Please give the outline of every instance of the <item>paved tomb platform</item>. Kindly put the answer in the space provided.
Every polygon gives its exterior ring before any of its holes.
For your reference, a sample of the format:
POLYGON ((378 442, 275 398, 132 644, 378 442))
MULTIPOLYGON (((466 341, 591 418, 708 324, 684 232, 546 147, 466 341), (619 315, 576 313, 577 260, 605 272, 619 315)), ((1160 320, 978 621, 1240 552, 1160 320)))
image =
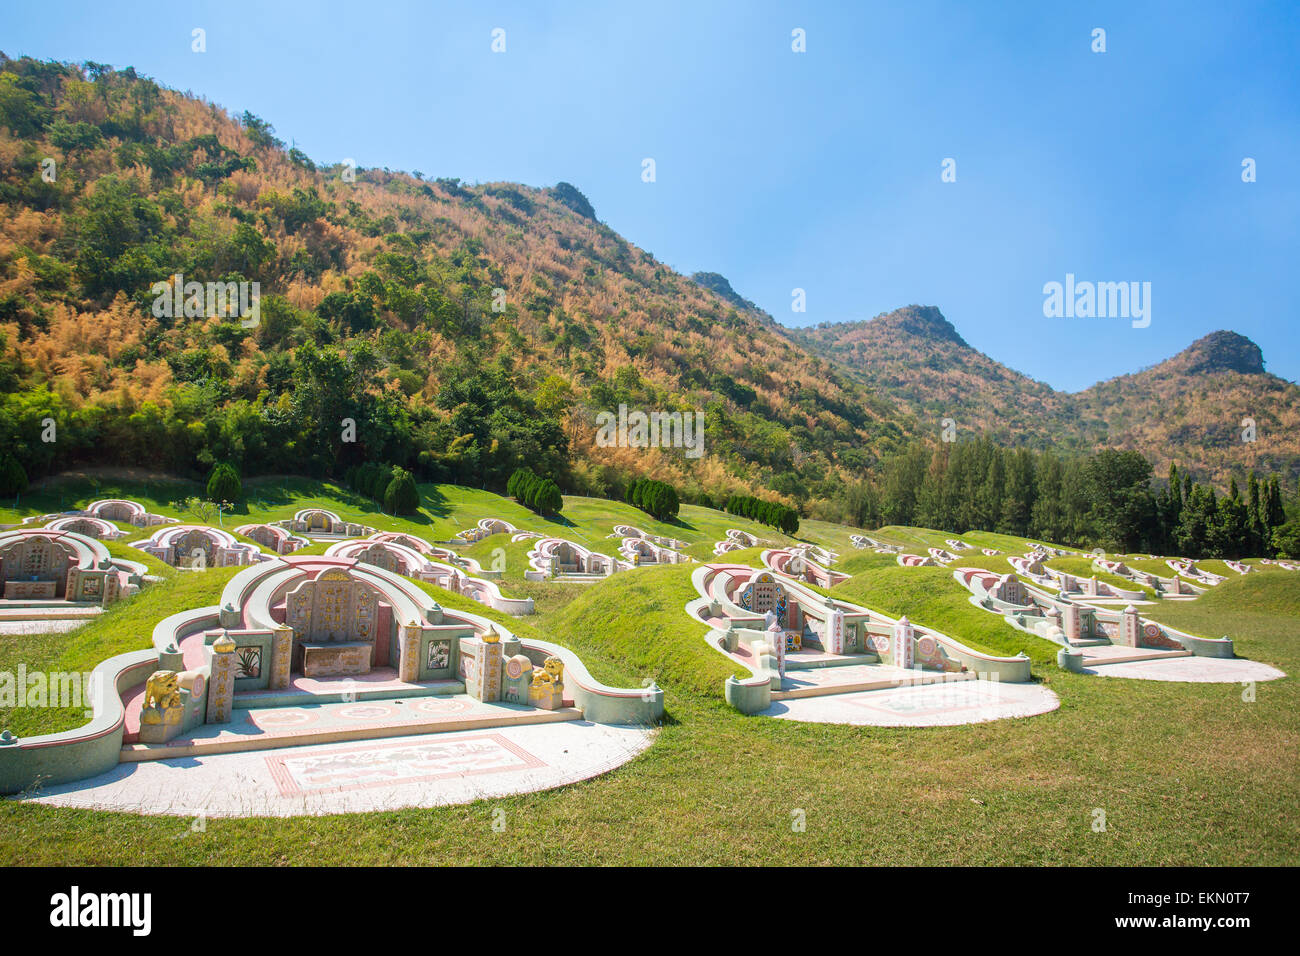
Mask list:
POLYGON ((129 734, 120 756, 123 762, 151 761, 175 757, 260 750, 345 741, 376 740, 415 734, 432 734, 475 728, 491 728, 581 720, 581 711, 569 706, 551 710, 498 702, 483 702, 463 694, 411 698, 244 708, 235 709, 229 723, 203 724, 164 743, 140 743, 137 734, 129 734))
POLYGON ((1191 657, 1191 652, 1184 650, 1132 647, 1101 642, 1094 644, 1075 645, 1082 652, 1084 668, 1099 665, 1106 665, 1139 661, 1152 661, 1191 657))
POLYGON ((881 663, 856 663, 850 659, 837 666, 822 666, 814 668, 789 670, 783 676, 780 690, 771 692, 773 701, 886 689, 906 685, 970 681, 976 679, 972 673, 951 673, 903 668, 881 663))
MULTIPOLYGON (((55 806, 194 818, 200 814, 214 817, 323 815, 450 805, 539 791, 579 782, 616 769, 649 747, 655 732, 639 727, 603 725, 573 720, 550 724, 510 726, 394 738, 123 763, 107 773, 73 783, 46 788, 21 800, 55 806)), ((190 823, 178 821, 178 835, 183 835, 190 823)))
POLYGON ((1285 677, 1285 672, 1262 662, 1237 658, 1218 658, 1195 656, 1182 656, 1110 663, 1085 660, 1084 673, 1110 677, 1176 682, 1201 683, 1236 683, 1269 681, 1285 677))
POLYGON ((1056 710, 1061 702, 1052 691, 1037 684, 967 679, 924 683, 862 691, 776 700, 758 715, 801 722, 896 727, 951 726, 1033 716, 1056 710))
POLYGON ((0 601, 0 621, 61 620, 68 619, 89 620, 103 612, 103 608, 97 605, 79 604, 64 602, 32 602, 0 601))
POLYGON ((20 621, 12 621, 0 620, 0 636, 34 635, 38 634, 65 633, 78 629, 88 623, 88 619, 84 618, 79 619, 45 618, 36 620, 20 621))

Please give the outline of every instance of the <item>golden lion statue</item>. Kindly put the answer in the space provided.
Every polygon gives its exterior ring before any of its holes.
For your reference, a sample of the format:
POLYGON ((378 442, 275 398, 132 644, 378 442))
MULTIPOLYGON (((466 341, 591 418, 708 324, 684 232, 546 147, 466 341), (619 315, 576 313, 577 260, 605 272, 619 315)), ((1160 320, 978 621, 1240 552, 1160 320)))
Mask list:
POLYGON ((552 656, 546 659, 542 668, 534 669, 532 682, 534 686, 545 684, 562 685, 562 681, 564 665, 560 658, 552 656))
POLYGON ((181 700, 178 672, 167 670, 159 670, 152 673, 147 680, 143 707, 157 707, 163 709, 180 706, 181 700))

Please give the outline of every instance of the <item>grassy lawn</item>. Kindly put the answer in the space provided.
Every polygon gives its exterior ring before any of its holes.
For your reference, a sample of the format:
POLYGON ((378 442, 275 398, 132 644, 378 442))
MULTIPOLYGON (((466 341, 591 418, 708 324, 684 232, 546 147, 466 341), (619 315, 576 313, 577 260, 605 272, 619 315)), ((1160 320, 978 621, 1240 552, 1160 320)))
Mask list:
POLYGON ((1023 651, 1035 664, 1054 664, 1059 647, 1050 641, 1012 628, 1000 616, 978 608, 969 601, 970 592, 953 578, 951 569, 939 567, 903 568, 892 561, 860 572, 827 593, 895 617, 906 615, 913 623, 933 628, 959 640, 975 650, 998 656, 1013 656, 1023 651))
MULTIPOLYGON (((315 818, 207 820, 206 832, 190 832, 188 820, 0 803, 0 863, 275 865, 348 864, 956 864, 1293 865, 1300 861, 1300 693, 1293 678, 1258 685, 1248 704, 1239 685, 1161 683, 1069 674, 1052 665, 1055 648, 972 606, 947 569, 901 569, 892 557, 854 551, 814 528, 801 530, 840 550, 855 575, 832 593, 942 630, 976 648, 1002 654, 1025 650, 1033 660, 1035 677, 1061 697, 1061 709, 1040 717, 953 728, 893 729, 806 724, 739 715, 722 702, 722 682, 735 668, 703 641, 703 628, 681 610, 694 595, 688 566, 642 569, 566 594, 532 618, 508 619, 431 586, 439 602, 505 620, 512 629, 570 645, 601 681, 635 687, 652 678, 666 690, 668 713, 651 749, 606 776, 546 792, 454 807, 315 818), (506 811, 507 831, 492 832, 492 809, 506 811), (796 810, 806 814, 806 833, 790 826, 796 810), (1094 833, 1095 810, 1105 811, 1106 830, 1094 833)), ((1295 672, 1300 666, 1300 578, 1257 574, 1232 579, 1197 601, 1145 611, 1175 627, 1234 637, 1238 653, 1295 672)), ((73 635, 0 639, 0 669, 33 662, 77 666, 147 642, 153 621, 180 608, 214 603, 225 572, 174 576, 73 635)), ((578 499, 570 520, 596 545, 617 521, 661 531, 628 506, 578 499)), ((444 500, 466 502, 433 520, 453 529, 490 512, 515 520, 483 492, 442 490, 444 500)), ((716 540, 724 528, 752 525, 721 513, 695 514, 683 509, 683 529, 662 529, 686 540, 716 540)), ((516 594, 519 552, 507 545, 506 593, 516 594)), ((546 523, 525 512, 516 523, 525 528, 546 523)), ((15 726, 16 716, 0 713, 0 725, 15 726)))
POLYGON ((1130 591, 1140 591, 1147 600, 1159 600, 1153 588, 1132 581, 1119 575, 1099 570, 1094 567, 1092 558, 1054 557, 1044 562, 1046 566, 1053 568, 1063 573, 1084 579, 1095 577, 1099 582, 1108 584, 1115 588, 1130 591))
MULTIPOLYGON (((224 583, 240 568, 224 568, 197 572, 179 572, 168 569, 164 580, 146 587, 132 599, 116 603, 88 623, 69 633, 13 637, 0 636, 0 671, 14 671, 20 661, 25 662, 29 672, 37 668, 65 673, 89 673, 101 662, 118 654, 150 647, 154 625, 177 610, 217 605, 224 583)), ((21 738, 77 728, 88 720, 81 708, 12 708, 0 706, 0 729, 7 728, 21 738)))

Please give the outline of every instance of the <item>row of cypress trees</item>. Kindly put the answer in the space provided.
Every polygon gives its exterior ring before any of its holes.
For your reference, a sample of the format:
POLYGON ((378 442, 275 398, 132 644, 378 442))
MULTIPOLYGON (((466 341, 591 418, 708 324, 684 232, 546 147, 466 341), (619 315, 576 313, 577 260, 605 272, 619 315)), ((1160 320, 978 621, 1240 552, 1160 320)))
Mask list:
POLYGON ((732 495, 726 500, 725 509, 728 513, 749 518, 773 527, 786 534, 793 535, 799 530, 799 517, 797 511, 780 503, 765 501, 752 496, 742 495, 732 495))
POLYGON ((533 511, 544 516, 554 516, 559 514, 563 507, 562 494, 553 479, 538 476, 529 468, 525 466, 516 469, 507 482, 507 493, 518 502, 533 511))
POLYGON ((411 472, 399 466, 387 466, 372 462, 367 462, 347 469, 343 482, 350 488, 377 501, 382 501, 384 510, 392 514, 412 514, 418 511, 420 500, 419 492, 411 472))
POLYGON ((679 512, 680 502, 676 489, 667 483, 647 478, 641 478, 632 482, 627 491, 627 501, 660 521, 675 519, 679 512))

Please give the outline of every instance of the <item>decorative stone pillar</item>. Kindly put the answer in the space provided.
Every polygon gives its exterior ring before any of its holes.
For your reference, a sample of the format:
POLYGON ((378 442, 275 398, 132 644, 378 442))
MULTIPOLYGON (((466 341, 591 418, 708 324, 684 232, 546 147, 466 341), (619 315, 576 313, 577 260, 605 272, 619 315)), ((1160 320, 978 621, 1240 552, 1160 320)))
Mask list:
POLYGON ((775 662, 775 669, 779 674, 784 675, 785 671, 786 645, 786 639, 784 631, 779 622, 774 616, 766 631, 766 638, 772 649, 772 655, 775 662))
POLYGON ((915 642, 915 631, 907 617, 903 616, 898 619, 893 629, 893 666, 903 669, 910 670, 914 664, 915 642))
POLYGON ((291 655, 293 643, 293 629, 285 624, 273 629, 270 659, 269 689, 285 689, 289 687, 290 681, 291 655))
POLYGON ((159 662, 158 669, 179 672, 184 671, 184 656, 175 643, 171 643, 159 653, 159 662))
POLYGON ((234 654, 237 644, 225 633, 211 645, 211 677, 208 687, 208 701, 206 715, 206 723, 224 723, 230 721, 233 707, 234 654))
POLYGON ((1048 631, 1049 635, 1054 632, 1063 632, 1061 611, 1055 607, 1051 607, 1045 612, 1044 617, 1048 625, 1048 631))
POLYGON ((1080 639, 1080 610, 1077 604, 1067 603, 1061 611, 1062 627, 1068 642, 1080 639))
POLYGON ((407 683, 417 682, 419 677, 420 650, 423 631, 421 625, 417 621, 399 625, 398 632, 399 653, 398 658, 398 679, 407 683))
POLYGON ((467 693, 478 700, 486 702, 498 701, 501 697, 503 661, 503 651, 499 635, 490 624, 489 630, 475 640, 476 666, 472 675, 467 675, 467 693))
POLYGON ((486 634, 481 637, 482 645, 482 656, 478 664, 478 700, 489 701, 500 700, 500 672, 504 663, 500 636, 496 628, 488 624, 486 634))
POLYGON ((843 654, 845 641, 844 626, 844 612, 834 606, 832 602, 828 601, 828 606, 823 641, 826 651, 833 654, 843 654))
POLYGON ((240 613, 232 604, 228 603, 220 608, 219 615, 221 628, 238 628, 242 620, 240 613))
POLYGON ((1135 648, 1140 646, 1141 624, 1137 609, 1131 603, 1121 613, 1119 633, 1121 643, 1126 646, 1135 648))

